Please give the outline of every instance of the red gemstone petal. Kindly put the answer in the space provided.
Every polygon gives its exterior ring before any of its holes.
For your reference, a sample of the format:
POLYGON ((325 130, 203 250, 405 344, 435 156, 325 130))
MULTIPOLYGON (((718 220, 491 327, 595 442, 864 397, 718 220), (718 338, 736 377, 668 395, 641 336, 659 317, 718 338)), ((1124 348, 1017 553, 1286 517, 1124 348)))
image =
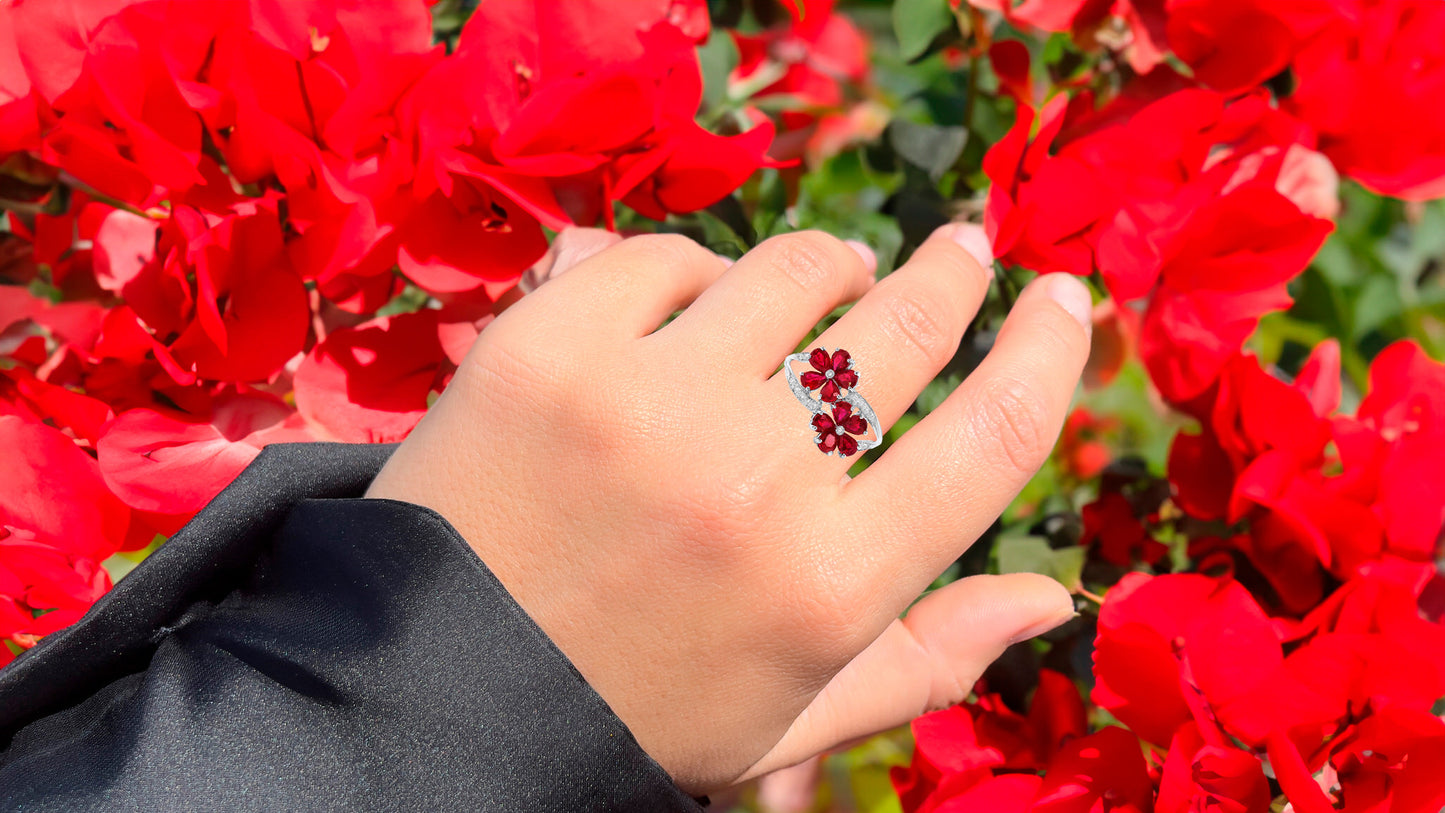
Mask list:
POLYGON ((840 394, 841 390, 839 386, 832 380, 827 380, 822 386, 819 396, 822 401, 829 402, 836 401, 840 394))
POLYGON ((858 385, 858 374, 853 370, 844 370, 836 373, 833 380, 841 387, 847 389, 851 389, 858 385))
MULTIPOLYGON (((844 435, 842 436, 832 433, 821 434, 818 440, 818 447, 825 453, 831 452, 843 442, 841 441, 849 436, 844 435)), ((856 441, 853 446, 856 448, 856 441)))
POLYGON ((848 419, 852 411, 852 407, 850 403, 846 402, 839 402, 834 405, 833 412, 833 418, 836 424, 844 424, 848 419))
POLYGON ((837 446, 838 450, 841 455, 846 457, 855 454, 858 450, 858 445, 856 439, 849 435, 838 435, 837 446))
POLYGON ((813 427, 820 432, 832 432, 837 427, 832 418, 822 412, 814 415, 812 422, 813 427))
POLYGON ((838 349, 832 354, 831 361, 831 368, 836 372, 847 369, 850 359, 850 355, 846 350, 838 349))
POLYGON ((818 372, 826 372, 830 367, 830 363, 829 356, 823 348, 819 347, 814 349, 810 355, 809 362, 818 372))
POLYGON ((866 420, 860 416, 855 415, 842 422, 845 431, 855 435, 862 435, 868 432, 868 424, 866 420))
POLYGON ((800 381, 803 386, 811 390, 821 387, 827 380, 824 374, 811 370, 803 373, 800 377, 800 381))

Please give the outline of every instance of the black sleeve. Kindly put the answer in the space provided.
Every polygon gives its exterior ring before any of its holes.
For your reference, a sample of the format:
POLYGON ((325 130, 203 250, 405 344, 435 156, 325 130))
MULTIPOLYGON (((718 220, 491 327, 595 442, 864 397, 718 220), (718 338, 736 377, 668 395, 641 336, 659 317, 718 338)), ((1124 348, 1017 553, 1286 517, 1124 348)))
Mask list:
POLYGON ((197 517, 116 586, 77 625, 48 637, 0 673, 0 809, 25 811, 238 810, 701 811, 640 748, 629 731, 442 517, 410 503, 359 498, 394 447, 333 444, 272 445, 197 517))

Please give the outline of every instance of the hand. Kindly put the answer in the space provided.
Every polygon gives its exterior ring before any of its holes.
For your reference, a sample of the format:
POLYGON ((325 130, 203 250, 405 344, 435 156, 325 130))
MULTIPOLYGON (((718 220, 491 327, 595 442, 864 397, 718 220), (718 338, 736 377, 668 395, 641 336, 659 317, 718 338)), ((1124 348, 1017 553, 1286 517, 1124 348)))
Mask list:
POLYGON ((872 253, 817 232, 773 237, 731 266, 682 236, 643 236, 620 242, 592 231, 563 235, 548 279, 485 328, 446 392, 378 476, 367 495, 426 505, 446 518, 682 788, 697 794, 803 760, 825 749, 962 700, 985 667, 1011 643, 1044 631, 1072 616, 1071 596, 1057 582, 1030 574, 970 577, 931 594, 900 620, 898 615, 995 520, 1051 451, 1088 353, 1090 297, 1079 281, 1061 274, 1039 278, 1022 293, 986 360, 953 394, 854 480, 845 475, 853 459, 819 453, 808 412, 792 395, 779 363, 820 319, 845 301, 859 301, 814 344, 851 351, 865 396, 886 428, 900 417, 954 353, 990 282, 986 243, 977 227, 954 223, 930 237, 905 266, 875 284, 872 253))

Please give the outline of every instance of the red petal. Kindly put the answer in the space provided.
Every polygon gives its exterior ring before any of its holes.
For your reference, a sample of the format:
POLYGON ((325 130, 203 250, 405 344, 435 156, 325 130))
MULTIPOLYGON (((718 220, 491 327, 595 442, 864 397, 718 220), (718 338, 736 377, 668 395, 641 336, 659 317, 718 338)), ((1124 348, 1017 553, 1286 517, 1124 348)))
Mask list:
POLYGON ((815 415, 812 421, 812 426, 820 432, 831 432, 835 429, 836 425, 831 417, 823 413, 820 413, 815 415))
POLYGON ((866 420, 860 416, 850 416, 850 417, 842 423, 846 431, 855 435, 862 435, 868 432, 868 424, 866 420))
POLYGON ((858 445, 856 439, 849 435, 839 435, 837 443, 839 453, 845 457, 855 454, 858 450, 858 445))
POLYGON ((818 443, 819 449, 825 453, 831 452, 839 446, 845 436, 841 436, 830 432, 819 435, 818 443))
POLYGON ((838 349, 832 355, 831 362, 831 366, 835 373, 847 369, 850 359, 850 355, 846 350, 838 349))
POLYGON ((824 374, 812 370, 804 372, 801 376, 800 380, 803 386, 811 390, 816 389, 824 385, 827 380, 824 374))
POLYGON ((858 374, 852 370, 844 370, 836 373, 833 380, 841 387, 845 389, 851 389, 857 386, 858 380, 858 374))
POLYGON ((829 363, 829 357, 825 350, 820 347, 813 350, 810 355, 809 362, 818 372, 825 372, 830 368, 829 363))
POLYGON ((833 380, 827 380, 822 386, 819 396, 822 401, 829 402, 836 401, 841 391, 840 387, 833 380))
POLYGON ((839 424, 844 424, 848 419, 852 412, 852 405, 846 402, 839 402, 834 405, 833 410, 833 417, 835 422, 839 424))
POLYGON ((403 439, 426 412, 429 394, 437 387, 438 372, 447 358, 437 333, 437 310, 424 310, 413 313, 378 318, 356 327, 336 330, 311 351, 295 375, 295 402, 301 414, 336 440, 347 442, 389 442, 403 439))

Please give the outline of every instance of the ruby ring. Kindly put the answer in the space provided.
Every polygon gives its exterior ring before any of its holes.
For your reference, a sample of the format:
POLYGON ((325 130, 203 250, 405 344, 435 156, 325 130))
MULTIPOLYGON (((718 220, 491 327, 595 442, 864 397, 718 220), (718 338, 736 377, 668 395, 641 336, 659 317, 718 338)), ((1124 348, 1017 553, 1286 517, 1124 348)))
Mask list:
POLYGON ((813 413, 812 427, 817 434, 814 442, 824 454, 837 453, 841 458, 879 446, 882 440, 878 419, 872 408, 856 390, 859 380, 852 358, 846 350, 838 349, 829 354, 822 346, 809 352, 789 355, 783 364, 789 386, 799 401, 813 413), (797 362, 806 362, 809 368, 800 375, 792 366, 797 362))

